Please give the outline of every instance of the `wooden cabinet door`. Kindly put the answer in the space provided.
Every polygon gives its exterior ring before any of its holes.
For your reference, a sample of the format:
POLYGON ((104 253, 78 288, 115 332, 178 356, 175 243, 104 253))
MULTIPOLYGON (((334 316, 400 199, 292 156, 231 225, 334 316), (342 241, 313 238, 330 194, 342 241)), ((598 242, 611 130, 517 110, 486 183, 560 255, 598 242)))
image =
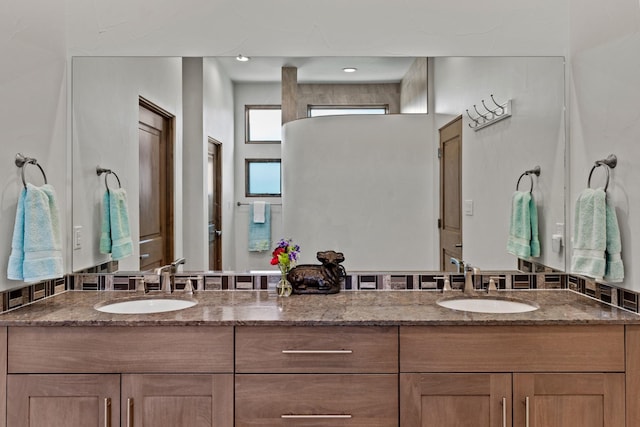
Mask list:
POLYGON ((625 381, 624 374, 574 373, 576 374, 514 374, 514 425, 536 427, 625 427, 625 381))
POLYGON ((186 374, 146 375, 130 374, 122 376, 122 426, 132 426, 175 427, 179 426, 200 427, 233 427, 233 374, 186 374))
POLYGON ((511 427, 511 374, 462 374, 438 373, 434 374, 418 373, 401 373, 400 378, 400 426, 408 427, 511 427))
POLYGON ((9 375, 7 381, 8 398, 7 417, 7 425, 14 427, 58 427, 117 426, 120 415, 119 410, 120 394, 120 376, 112 374, 104 375, 79 375, 67 374, 61 375, 54 374, 50 375, 9 375))

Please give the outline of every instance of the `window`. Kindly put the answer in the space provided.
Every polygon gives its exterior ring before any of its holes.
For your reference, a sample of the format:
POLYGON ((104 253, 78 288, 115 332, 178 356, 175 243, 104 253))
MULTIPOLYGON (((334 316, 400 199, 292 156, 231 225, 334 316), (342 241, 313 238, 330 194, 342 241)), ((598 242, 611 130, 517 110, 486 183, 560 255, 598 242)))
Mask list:
POLYGON ((245 193, 247 197, 253 197, 257 196, 264 197, 281 197, 281 159, 245 159, 245 193))
POLYGON ((324 105, 308 105, 308 117, 314 117, 334 115, 358 115, 381 114, 388 114, 388 105, 360 106, 346 106, 324 105))
POLYGON ((281 105, 245 105, 245 135, 246 143, 279 143, 281 140, 281 130, 282 126, 281 109, 281 105))

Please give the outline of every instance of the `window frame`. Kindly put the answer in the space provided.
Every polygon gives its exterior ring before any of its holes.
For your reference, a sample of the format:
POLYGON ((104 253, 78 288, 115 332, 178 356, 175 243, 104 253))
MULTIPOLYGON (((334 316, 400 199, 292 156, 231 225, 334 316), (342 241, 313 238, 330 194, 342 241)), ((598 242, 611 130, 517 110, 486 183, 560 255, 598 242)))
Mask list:
POLYGON ((282 137, 278 140, 250 140, 250 110, 280 110, 282 113, 282 108, 281 104, 245 104, 245 144, 280 144, 282 137))
MULTIPOLYGON (((338 110, 345 109, 343 110, 352 109, 384 109, 384 115, 389 115, 389 104, 344 104, 340 105, 322 104, 307 104, 307 118, 318 117, 322 116, 312 116, 311 113, 312 110, 333 109, 338 110)), ((380 115, 378 114, 370 114, 373 115, 380 115)), ((348 113, 343 115, 349 115, 348 113)))
POLYGON ((280 158, 245 158, 245 197, 271 197, 278 198, 282 197, 282 162, 280 158), (250 193, 250 163, 278 163, 280 166, 280 175, 279 180, 280 184, 279 188, 280 192, 276 194, 277 193, 250 193))

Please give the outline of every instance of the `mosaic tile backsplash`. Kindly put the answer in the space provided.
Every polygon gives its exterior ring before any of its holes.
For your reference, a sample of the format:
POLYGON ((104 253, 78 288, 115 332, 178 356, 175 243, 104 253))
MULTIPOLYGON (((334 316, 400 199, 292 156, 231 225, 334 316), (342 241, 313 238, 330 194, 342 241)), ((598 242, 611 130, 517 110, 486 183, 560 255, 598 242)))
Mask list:
MULTIPOLYGON (((484 272, 473 276, 475 289, 486 289, 492 277, 499 289, 512 290, 558 289, 570 289, 602 301, 639 314, 639 293, 607 284, 599 283, 592 279, 560 272, 553 272, 535 265, 526 265, 521 262, 519 266, 523 271, 495 272, 484 272)), ((148 290, 159 290, 158 276, 154 274, 134 273, 104 273, 110 269, 95 269, 90 272, 70 274, 63 278, 29 285, 22 288, 1 293, 2 299, 2 312, 16 308, 65 291, 81 291, 85 290, 98 291, 134 291, 139 280, 143 277, 148 290)), ((437 291, 443 289, 444 281, 443 273, 359 273, 348 273, 342 291, 373 290, 437 291)), ((208 272, 189 272, 176 274, 171 278, 176 290, 182 290, 189 279, 194 289, 200 291, 238 290, 274 290, 280 277, 278 273, 243 274, 208 272)), ((464 282, 464 274, 448 273, 452 289, 462 289, 464 282)))

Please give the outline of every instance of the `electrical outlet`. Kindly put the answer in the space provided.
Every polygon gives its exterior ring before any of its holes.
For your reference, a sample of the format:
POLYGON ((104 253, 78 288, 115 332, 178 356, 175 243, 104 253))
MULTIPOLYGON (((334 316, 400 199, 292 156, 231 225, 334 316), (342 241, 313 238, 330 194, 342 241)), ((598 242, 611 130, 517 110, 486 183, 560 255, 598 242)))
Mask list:
POLYGON ((73 248, 74 250, 78 250, 82 248, 82 226, 74 226, 73 229, 73 248))

